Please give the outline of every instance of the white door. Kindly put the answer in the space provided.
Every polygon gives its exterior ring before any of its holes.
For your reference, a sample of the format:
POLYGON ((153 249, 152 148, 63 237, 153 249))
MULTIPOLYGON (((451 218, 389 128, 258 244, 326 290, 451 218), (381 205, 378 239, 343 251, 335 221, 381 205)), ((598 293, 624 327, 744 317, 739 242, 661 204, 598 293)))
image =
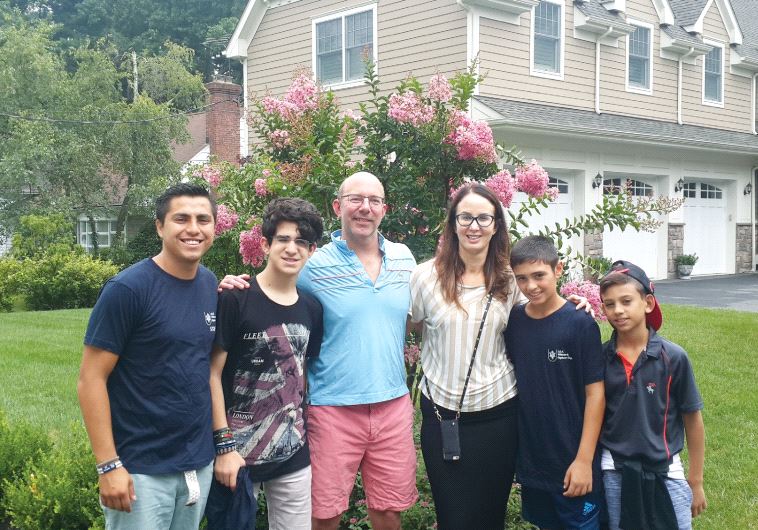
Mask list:
MULTIPOLYGON (((614 261, 623 259, 631 262, 642 268, 651 279, 660 277, 657 266, 658 238, 658 232, 637 231, 630 227, 622 232, 617 226, 612 229, 605 228, 603 235, 603 256, 614 261)), ((624 186, 633 197, 652 196, 654 191, 653 186, 640 180, 614 178, 603 180, 603 194, 611 194, 618 193, 624 186)))
MULTIPOLYGON (((573 217, 573 183, 572 179, 565 177, 558 178, 550 176, 549 183, 550 187, 557 187, 560 192, 555 202, 550 202, 548 207, 537 212, 529 212, 524 218, 528 225, 528 229, 520 225, 519 231, 522 235, 531 234, 536 234, 545 227, 554 230, 556 222, 563 225, 566 218, 573 217)), ((522 192, 517 192, 509 209, 516 214, 523 203, 527 202, 528 196, 522 192)))
POLYGON ((715 274, 727 272, 727 258, 726 249, 727 227, 726 199, 722 189, 710 184, 699 182, 688 182, 684 184, 683 194, 685 201, 683 206, 684 212, 684 230, 683 253, 688 254, 697 254, 699 259, 693 269, 693 274, 715 274))

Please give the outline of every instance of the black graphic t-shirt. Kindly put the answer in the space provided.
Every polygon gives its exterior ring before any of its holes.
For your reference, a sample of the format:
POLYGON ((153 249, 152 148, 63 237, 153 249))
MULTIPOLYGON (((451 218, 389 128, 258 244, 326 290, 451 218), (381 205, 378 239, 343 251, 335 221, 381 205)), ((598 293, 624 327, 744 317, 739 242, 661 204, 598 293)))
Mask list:
POLYGON ((318 356, 322 335, 322 307, 314 297, 300 290, 296 304, 288 306, 278 304, 268 298, 254 279, 249 289, 223 291, 219 297, 215 343, 229 353, 222 374, 222 384, 229 428, 233 430, 239 452, 244 458, 254 481, 261 482, 294 472, 307 466, 310 462, 303 411, 305 400, 305 358, 318 356))

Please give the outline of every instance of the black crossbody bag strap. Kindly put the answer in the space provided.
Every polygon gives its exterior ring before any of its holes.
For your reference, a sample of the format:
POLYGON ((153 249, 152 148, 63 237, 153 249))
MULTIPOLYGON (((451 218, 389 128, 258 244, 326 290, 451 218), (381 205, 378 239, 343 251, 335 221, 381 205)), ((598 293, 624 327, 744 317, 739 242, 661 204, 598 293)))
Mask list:
MULTIPOLYGON (((462 393, 456 412, 456 419, 459 418, 473 367, 478 347, 481 337, 487 314, 493 297, 492 293, 489 293, 475 343, 471 359, 466 376, 462 393)), ((426 376, 424 376, 425 385, 437 417, 441 421, 441 415, 434 402, 431 398, 431 394, 426 376)))

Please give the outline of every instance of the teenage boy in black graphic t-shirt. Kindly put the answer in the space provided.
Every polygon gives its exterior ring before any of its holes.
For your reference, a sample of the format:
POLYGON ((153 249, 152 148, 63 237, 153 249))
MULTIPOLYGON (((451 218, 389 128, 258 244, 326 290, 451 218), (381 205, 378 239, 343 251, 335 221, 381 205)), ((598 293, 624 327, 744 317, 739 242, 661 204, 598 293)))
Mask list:
POLYGON ((323 231, 322 220, 314 206, 302 199, 276 199, 267 206, 263 219, 263 248, 267 256, 267 265, 246 290, 225 290, 219 297, 215 346, 211 361, 211 389, 213 408, 214 443, 216 447, 215 478, 207 510, 210 530, 221 528, 255 528, 255 497, 261 487, 265 492, 271 529, 288 529, 311 528, 310 462, 303 411, 305 400, 305 359, 318 356, 322 335, 322 307, 315 297, 296 288, 297 275, 314 251, 323 231))

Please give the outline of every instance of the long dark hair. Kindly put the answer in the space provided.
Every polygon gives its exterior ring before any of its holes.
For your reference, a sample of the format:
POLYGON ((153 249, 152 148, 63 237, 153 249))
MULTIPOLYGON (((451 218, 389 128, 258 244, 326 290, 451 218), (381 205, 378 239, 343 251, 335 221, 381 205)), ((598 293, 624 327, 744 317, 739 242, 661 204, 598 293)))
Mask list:
POLYGON ((435 265, 443 298, 449 303, 455 303, 460 309, 459 294, 459 285, 466 267, 459 254, 459 241, 456 231, 456 213, 458 205, 465 196, 472 193, 482 196, 494 206, 495 226, 496 230, 490 241, 484 267, 485 284, 487 291, 492 293, 494 298, 506 303, 510 292, 512 273, 510 266, 510 238, 502 204, 490 189, 480 183, 470 183, 461 188, 452 200, 448 209, 442 241, 436 254, 435 265))

